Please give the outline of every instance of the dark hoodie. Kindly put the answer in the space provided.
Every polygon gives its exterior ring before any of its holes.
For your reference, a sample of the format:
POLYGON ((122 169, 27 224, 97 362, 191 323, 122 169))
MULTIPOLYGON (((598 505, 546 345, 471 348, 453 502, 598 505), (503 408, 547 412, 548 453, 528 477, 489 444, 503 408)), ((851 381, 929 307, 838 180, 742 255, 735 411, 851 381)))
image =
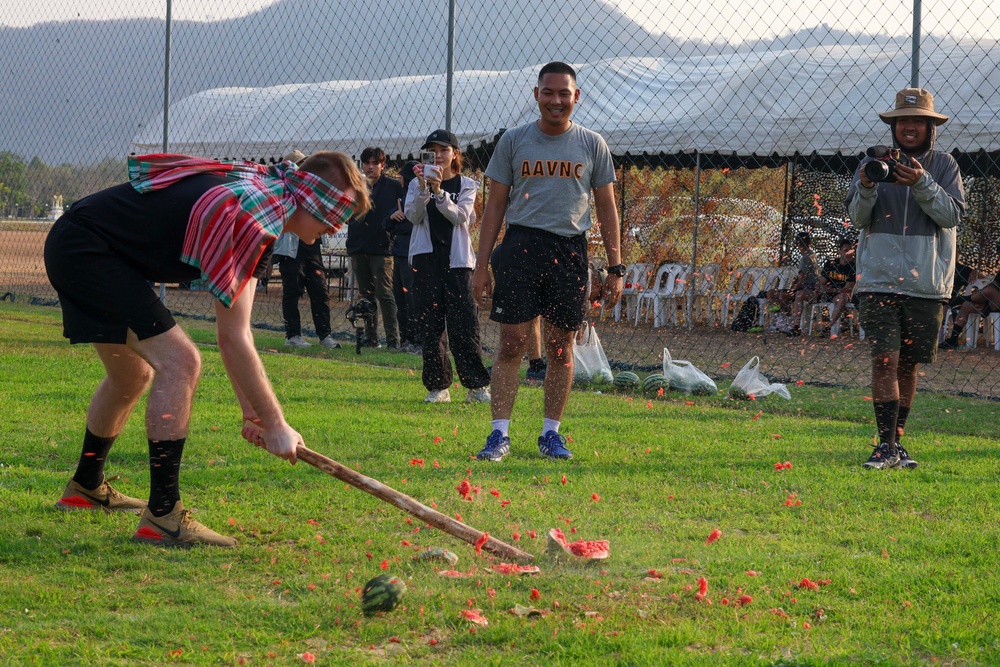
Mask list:
MULTIPOLYGON (((965 195, 959 167, 951 155, 934 150, 936 127, 929 122, 929 148, 916 157, 926 172, 912 187, 880 183, 869 189, 860 184, 860 171, 871 158, 862 161, 847 193, 847 210, 853 225, 861 231, 857 254, 857 292, 900 294, 914 297, 946 301, 950 297, 956 256, 956 229, 965 211, 965 195)), ((895 146, 895 127, 893 123, 892 134, 895 146)))

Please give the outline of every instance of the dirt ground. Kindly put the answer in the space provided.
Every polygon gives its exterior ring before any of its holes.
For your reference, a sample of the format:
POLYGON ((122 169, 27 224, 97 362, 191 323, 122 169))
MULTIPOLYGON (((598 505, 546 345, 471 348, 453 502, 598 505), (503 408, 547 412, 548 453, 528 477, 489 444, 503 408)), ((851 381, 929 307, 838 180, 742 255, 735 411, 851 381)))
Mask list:
MULTIPOLYGON (((847 335, 834 340, 819 337, 789 338, 782 335, 738 334, 716 326, 698 325, 689 330, 685 325, 653 328, 649 324, 617 322, 593 312, 605 352, 614 367, 651 371, 661 366, 663 348, 668 347, 675 359, 687 359, 717 380, 730 380, 753 355, 761 358, 763 372, 775 380, 793 382, 801 380, 810 384, 854 387, 867 386, 871 380, 868 344, 847 335)), ((45 304, 55 302, 55 295, 45 275, 42 252, 48 225, 0 227, 0 298, 45 304)), ((942 352, 935 364, 923 367, 922 389, 1000 398, 1000 354, 981 342, 977 349, 942 352)), ((254 309, 254 325, 282 332, 280 279, 258 289, 254 309)), ((178 314, 197 317, 212 317, 212 297, 207 293, 169 287, 166 302, 178 314)), ((354 330, 344 316, 348 303, 339 278, 330 279, 331 321, 336 336, 347 342, 353 341, 354 330)), ((487 355, 491 355, 499 340, 499 328, 483 314, 481 318, 482 344, 487 355)), ((312 324, 307 299, 300 300, 302 323, 308 334, 312 324)))

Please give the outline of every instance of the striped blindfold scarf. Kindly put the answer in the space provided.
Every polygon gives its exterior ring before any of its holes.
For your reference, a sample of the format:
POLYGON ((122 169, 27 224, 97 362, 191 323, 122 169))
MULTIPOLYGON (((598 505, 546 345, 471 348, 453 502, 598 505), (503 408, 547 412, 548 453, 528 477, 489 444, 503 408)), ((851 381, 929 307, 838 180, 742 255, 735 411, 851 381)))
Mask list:
POLYGON ((352 216, 355 200, 315 174, 297 169, 290 161, 268 167, 250 162, 222 162, 184 155, 153 154, 128 157, 129 181, 138 192, 145 193, 167 187, 186 177, 199 174, 222 175, 232 180, 209 190, 197 201, 190 214, 180 261, 200 269, 207 288, 228 308, 245 287, 265 248, 280 234, 285 223, 297 207, 301 206, 335 232, 352 216))

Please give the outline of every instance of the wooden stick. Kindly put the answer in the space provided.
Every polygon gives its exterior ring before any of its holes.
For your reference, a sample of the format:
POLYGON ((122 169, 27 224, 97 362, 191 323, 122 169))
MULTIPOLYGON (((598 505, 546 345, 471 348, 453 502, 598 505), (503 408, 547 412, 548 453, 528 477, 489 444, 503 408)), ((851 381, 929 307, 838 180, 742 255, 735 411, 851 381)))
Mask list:
MULTIPOLYGON (((372 478, 366 476, 304 446, 299 446, 296 451, 297 458, 344 482, 376 497, 469 544, 474 545, 483 537, 484 533, 430 508, 416 500, 372 478)), ((535 557, 489 535, 482 549, 505 559, 511 559, 521 562, 531 562, 535 557)), ((253 423, 246 423, 244 427, 244 433, 249 429, 259 429, 253 423)))

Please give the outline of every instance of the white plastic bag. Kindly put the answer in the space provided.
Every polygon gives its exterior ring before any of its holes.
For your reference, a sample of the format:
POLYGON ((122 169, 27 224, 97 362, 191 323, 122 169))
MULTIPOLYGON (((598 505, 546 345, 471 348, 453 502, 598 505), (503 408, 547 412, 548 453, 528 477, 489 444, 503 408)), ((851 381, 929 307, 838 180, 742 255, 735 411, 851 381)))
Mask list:
POLYGON ((680 391, 687 394, 704 395, 717 393, 717 386, 711 378, 688 361, 672 359, 668 348, 663 348, 663 374, 670 381, 670 389, 680 391))
POLYGON ((582 336, 576 343, 574 347, 574 381, 585 384, 589 383, 598 384, 613 383, 613 376, 608 359, 604 351, 595 328, 589 323, 584 322, 582 336))
POLYGON ((751 396, 755 399, 774 393, 786 399, 791 400, 790 393, 784 384, 776 383, 769 383, 767 379, 759 370, 760 362, 758 356, 753 356, 739 372, 728 390, 728 397, 735 400, 750 400, 751 396))

